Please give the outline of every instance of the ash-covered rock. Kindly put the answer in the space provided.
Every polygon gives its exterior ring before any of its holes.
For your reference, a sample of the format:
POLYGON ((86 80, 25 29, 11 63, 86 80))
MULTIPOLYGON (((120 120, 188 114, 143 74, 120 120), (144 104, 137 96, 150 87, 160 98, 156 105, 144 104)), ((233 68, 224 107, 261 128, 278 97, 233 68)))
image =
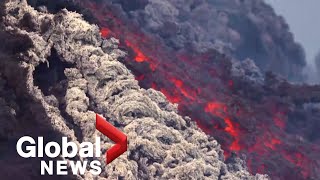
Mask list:
MULTIPOLYGON (((0 134, 4 144, 9 144, 23 134, 40 135, 50 139, 57 139, 62 136, 67 136, 73 142, 94 141, 94 137, 100 133, 95 130, 95 113, 99 113, 128 135, 129 142, 128 151, 108 166, 103 164, 103 173, 98 177, 94 177, 88 172, 84 176, 66 177, 77 179, 233 179, 268 179, 266 175, 250 175, 246 168, 233 168, 224 163, 223 152, 216 140, 209 137, 186 118, 179 116, 176 107, 168 102, 163 94, 151 89, 141 89, 131 73, 118 59, 126 55, 118 48, 116 39, 103 40, 100 35, 98 27, 85 22, 79 14, 63 10, 55 14, 37 11, 27 4, 25 0, 13 0, 5 3, 3 10, 4 16, 1 23, 1 39, 5 39, 6 46, 1 46, 0 77, 0 103, 1 107, 0 134)), ((37 178, 39 173, 35 167, 37 162, 19 169, 19 174, 13 171, 20 162, 26 163, 14 153, 7 153, 7 157, 15 157, 15 161, 10 164, 5 165, 5 161, 0 161, 6 168, 0 170, 1 177, 5 179, 22 179, 21 175, 28 173, 23 179, 37 178)), ((102 135, 103 151, 112 146, 112 142, 102 135)), ((100 162, 106 162, 101 157, 100 162)), ((231 165, 236 167, 237 162, 231 165)))

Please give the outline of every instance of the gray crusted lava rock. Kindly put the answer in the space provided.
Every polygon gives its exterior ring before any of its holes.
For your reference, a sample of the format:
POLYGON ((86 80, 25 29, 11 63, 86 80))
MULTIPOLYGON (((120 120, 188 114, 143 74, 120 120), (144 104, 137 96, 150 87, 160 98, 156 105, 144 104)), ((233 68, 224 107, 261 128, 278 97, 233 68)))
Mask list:
MULTIPOLYGON (((27 4, 25 0, 13 0, 5 4, 1 35, 13 39, 7 40, 8 47, 1 47, 0 80, 1 95, 0 100, 1 109, 0 114, 6 115, 8 119, 1 117, 0 136, 5 139, 17 139, 21 134, 32 133, 44 136, 66 136, 75 142, 89 141, 93 142, 96 135, 102 137, 102 149, 106 150, 112 146, 112 142, 95 130, 95 113, 101 114, 125 133, 129 139, 128 151, 109 165, 102 164, 103 172, 100 176, 95 177, 88 173, 82 176, 71 177, 77 179, 233 179, 253 179, 257 180, 268 179, 266 175, 251 175, 241 163, 237 165, 226 165, 224 161, 223 152, 216 140, 210 138, 193 123, 190 123, 189 118, 184 118, 178 115, 176 107, 168 102, 163 94, 151 89, 141 89, 131 72, 117 60, 126 54, 119 50, 115 39, 103 40, 100 35, 98 27, 87 23, 82 18, 80 14, 63 10, 55 15, 37 11, 27 4), (19 123, 31 128, 31 133, 17 127, 19 123), (4 86, 11 87, 7 90, 4 86)), ((9 178, 13 178, 25 173, 23 168, 18 174, 6 173, 9 178)), ((30 176, 35 176, 36 171, 29 171, 30 176)), ((105 162, 104 156, 100 161, 105 162)))

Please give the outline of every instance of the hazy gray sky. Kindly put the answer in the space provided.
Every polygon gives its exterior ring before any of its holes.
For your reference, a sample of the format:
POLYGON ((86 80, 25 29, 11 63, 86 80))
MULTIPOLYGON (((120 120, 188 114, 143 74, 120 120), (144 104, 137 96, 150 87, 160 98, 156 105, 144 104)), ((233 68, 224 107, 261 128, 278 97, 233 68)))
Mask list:
POLYGON ((265 2, 270 3, 274 8, 277 14, 282 15, 286 20, 290 27, 291 31, 294 35, 297 42, 301 43, 303 45, 306 52, 307 58, 308 63, 312 63, 316 54, 320 49, 320 0, 265 0, 265 2))

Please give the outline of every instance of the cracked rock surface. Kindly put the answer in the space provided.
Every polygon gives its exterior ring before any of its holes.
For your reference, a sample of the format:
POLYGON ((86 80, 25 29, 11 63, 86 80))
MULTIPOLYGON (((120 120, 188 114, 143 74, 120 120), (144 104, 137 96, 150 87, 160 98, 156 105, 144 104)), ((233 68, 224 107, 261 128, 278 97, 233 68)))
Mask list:
MULTIPOLYGON (((43 136, 48 140, 58 140, 65 135, 69 140, 79 143, 86 141, 95 142, 95 136, 101 136, 103 152, 112 146, 112 142, 95 130, 95 113, 99 113, 128 136, 128 151, 106 166, 104 156, 99 159, 102 164, 102 173, 98 176, 93 176, 88 172, 82 176, 76 176, 58 177, 69 179, 224 179, 253 179, 257 180, 268 179, 266 175, 251 175, 241 160, 235 157, 229 165, 224 162, 223 152, 216 140, 206 135, 187 117, 178 116, 177 106, 168 102, 163 94, 152 89, 141 89, 131 72, 119 61, 126 53, 118 49, 118 41, 113 38, 109 39, 102 39, 98 27, 85 22, 79 14, 65 10, 52 14, 36 11, 23 0, 14 0, 1 3, 1 23, 0 38, 3 42, 0 48, 0 138, 1 142, 0 155, 7 158, 0 158, 1 169, 0 174, 5 179, 33 179, 40 178, 38 168, 40 164, 37 159, 27 160, 18 157, 14 148, 15 143, 22 135, 43 136)), ((76 157, 82 160, 93 160, 76 157)), ((40 177, 49 179, 55 177, 40 177)))

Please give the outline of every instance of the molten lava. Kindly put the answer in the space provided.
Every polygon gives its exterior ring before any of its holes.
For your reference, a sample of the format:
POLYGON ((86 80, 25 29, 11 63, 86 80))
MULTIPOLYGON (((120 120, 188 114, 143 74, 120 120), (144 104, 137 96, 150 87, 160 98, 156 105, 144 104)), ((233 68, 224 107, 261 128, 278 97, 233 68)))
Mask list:
POLYGON ((224 56, 215 51, 199 54, 191 52, 187 49, 183 52, 176 52, 169 47, 165 46, 159 38, 150 34, 143 33, 139 28, 122 16, 117 14, 110 4, 96 4, 87 0, 79 2, 83 7, 87 7, 98 20, 101 31, 103 37, 113 36, 120 39, 121 47, 129 52, 129 57, 122 62, 134 73, 141 86, 145 88, 153 88, 160 91, 173 103, 179 103, 179 112, 192 118, 207 133, 214 136, 222 145, 227 157, 231 151, 246 155, 247 165, 253 173, 266 173, 273 177, 277 177, 281 179, 308 179, 312 174, 311 169, 320 169, 318 160, 313 160, 314 152, 307 148, 313 146, 319 151, 319 146, 298 141, 293 137, 285 132, 287 120, 286 107, 276 102, 263 101, 259 102, 243 99, 235 93, 237 85, 230 75, 230 65, 224 56), (300 143, 301 147, 296 146, 300 143))

